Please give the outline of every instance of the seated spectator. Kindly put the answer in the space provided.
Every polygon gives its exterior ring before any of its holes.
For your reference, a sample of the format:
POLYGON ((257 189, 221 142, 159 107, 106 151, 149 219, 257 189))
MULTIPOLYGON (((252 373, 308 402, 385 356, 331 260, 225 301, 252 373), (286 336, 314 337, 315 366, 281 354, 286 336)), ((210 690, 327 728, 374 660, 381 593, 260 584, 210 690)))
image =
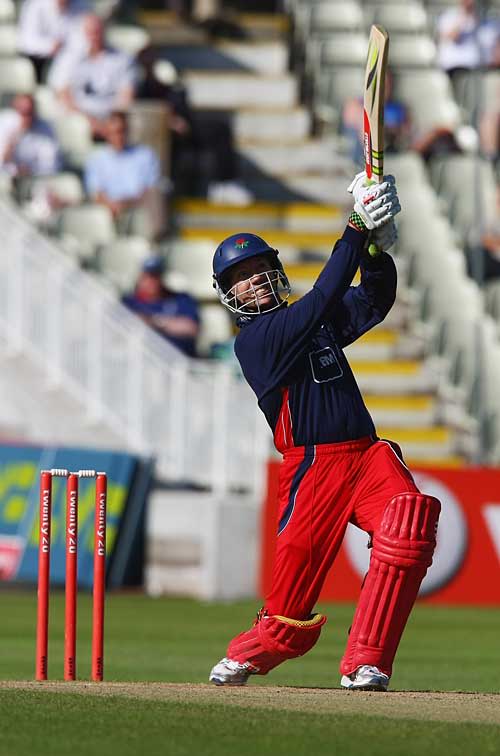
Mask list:
POLYGON ((164 259, 158 256, 154 256, 145 260, 133 293, 124 296, 122 300, 125 305, 139 316, 156 331, 189 357, 195 356, 195 344, 199 329, 198 307, 196 302, 189 294, 170 291, 165 285, 162 279, 165 269, 164 259))
POLYGON ((147 235, 154 239, 160 236, 165 226, 166 206, 161 195, 161 175, 159 158, 150 146, 139 144, 130 144, 128 140, 128 127, 126 114, 114 111, 106 121, 104 133, 106 137, 107 145, 99 148, 88 158, 84 171, 84 180, 86 191, 93 201, 104 205, 110 209, 115 219, 119 221, 129 210, 142 209, 148 217, 150 231, 147 235))
POLYGON ((47 66, 54 56, 59 53, 66 44, 72 47, 78 44, 83 46, 83 36, 81 32, 81 23, 84 13, 88 11, 88 6, 85 0, 24 0, 20 12, 18 30, 18 48, 20 53, 31 60, 35 68, 37 81, 41 82, 47 66))
MULTIPOLYGON (((412 126, 409 111, 405 104, 393 96, 394 81, 392 71, 388 68, 385 83, 384 131, 385 147, 385 153, 404 151, 410 147, 412 126)), ((342 114, 341 132, 350 141, 350 151, 353 162, 360 166, 364 161, 363 132, 363 97, 352 97, 345 102, 342 114)))
POLYGON ((132 59, 125 53, 105 45, 104 21, 95 15, 87 15, 83 22, 83 31, 88 51, 82 56, 71 50, 63 50, 56 58, 49 72, 48 83, 55 91, 61 103, 70 109, 83 113, 89 120, 94 136, 102 138, 105 128, 105 121, 113 110, 127 110, 134 97, 135 79, 135 69, 132 59))
POLYGON ((31 95, 20 94, 15 96, 11 109, 7 109, 0 112, 0 168, 15 177, 21 177, 44 176, 54 174, 61 170, 62 162, 59 146, 52 128, 48 123, 37 117, 34 100, 31 95))
POLYGON ((137 98, 147 100, 160 100, 167 104, 170 113, 169 122, 171 141, 171 174, 176 193, 192 195, 207 192, 209 200, 215 203, 225 203, 239 205, 249 204, 254 198, 238 179, 238 160, 234 147, 230 126, 219 114, 213 115, 208 113, 198 114, 193 111, 188 102, 186 90, 179 78, 174 67, 169 61, 158 60, 153 48, 147 48, 139 54, 137 59, 142 71, 142 80, 137 89, 137 98), (207 163, 203 155, 210 155, 210 175, 203 177, 201 166, 207 163))

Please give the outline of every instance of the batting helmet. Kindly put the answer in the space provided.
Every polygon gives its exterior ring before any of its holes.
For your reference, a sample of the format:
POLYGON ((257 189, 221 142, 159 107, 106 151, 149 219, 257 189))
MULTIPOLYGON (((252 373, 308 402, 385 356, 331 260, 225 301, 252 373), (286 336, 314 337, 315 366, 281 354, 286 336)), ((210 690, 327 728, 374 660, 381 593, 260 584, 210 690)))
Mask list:
MULTIPOLYGON (((290 295, 290 285, 278 256, 278 250, 272 247, 262 238, 254 234, 244 232, 235 234, 227 238, 217 247, 213 259, 213 275, 214 285, 221 302, 233 312, 239 314, 258 314, 260 310, 257 296, 252 305, 247 304, 242 306, 238 303, 235 294, 231 294, 227 282, 227 273, 234 266, 241 262, 250 258, 262 255, 269 255, 270 261, 270 269, 266 273, 269 285, 274 294, 275 302, 273 307, 267 307, 266 312, 281 305, 290 295)), ((253 288, 250 282, 249 286, 253 288)))

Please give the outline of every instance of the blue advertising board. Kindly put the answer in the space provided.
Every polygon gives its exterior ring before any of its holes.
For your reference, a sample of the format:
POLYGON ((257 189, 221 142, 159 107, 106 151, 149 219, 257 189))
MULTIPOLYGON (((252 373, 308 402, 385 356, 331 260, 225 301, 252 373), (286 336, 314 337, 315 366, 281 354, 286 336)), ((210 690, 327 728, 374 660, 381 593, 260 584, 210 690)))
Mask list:
MULTIPOLYGON (((70 470, 91 469, 106 472, 108 480, 107 521, 107 564, 112 563, 127 510, 130 506, 131 491, 139 460, 135 456, 119 452, 71 448, 0 445, 0 581, 13 581, 32 582, 36 580, 38 567, 39 488, 39 478, 41 469, 62 468, 70 470)), ((93 528, 95 508, 95 480, 82 478, 79 483, 78 539, 78 585, 84 588, 91 588, 93 573, 93 528)), ((51 584, 64 584, 65 566, 65 526, 66 482, 64 478, 53 478, 51 545, 51 584)), ((128 533, 127 542, 132 543, 135 534, 128 533)), ((145 505, 143 501, 135 504, 142 511, 145 505)), ((140 518, 134 517, 131 521, 137 526, 140 518)))

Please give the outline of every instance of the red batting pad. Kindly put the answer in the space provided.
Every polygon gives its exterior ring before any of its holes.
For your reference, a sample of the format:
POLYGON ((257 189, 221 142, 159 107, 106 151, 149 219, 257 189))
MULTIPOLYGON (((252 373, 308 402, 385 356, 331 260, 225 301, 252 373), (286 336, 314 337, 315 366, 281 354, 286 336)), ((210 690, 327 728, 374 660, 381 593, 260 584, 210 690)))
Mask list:
POLYGON ((321 633, 321 627, 326 623, 326 617, 316 613, 310 620, 300 621, 281 617, 264 615, 251 629, 240 634, 231 641, 227 650, 227 657, 240 663, 249 662, 261 675, 265 674, 285 660, 301 656, 311 649, 316 643, 321 633))
POLYGON ((436 498, 416 493, 406 493, 394 497, 386 507, 380 526, 373 536, 373 548, 368 572, 362 589, 341 667, 342 674, 350 674, 363 664, 374 665, 390 677, 392 671, 392 663, 410 612, 416 599, 420 585, 431 563, 436 542, 435 538, 441 503, 436 498))

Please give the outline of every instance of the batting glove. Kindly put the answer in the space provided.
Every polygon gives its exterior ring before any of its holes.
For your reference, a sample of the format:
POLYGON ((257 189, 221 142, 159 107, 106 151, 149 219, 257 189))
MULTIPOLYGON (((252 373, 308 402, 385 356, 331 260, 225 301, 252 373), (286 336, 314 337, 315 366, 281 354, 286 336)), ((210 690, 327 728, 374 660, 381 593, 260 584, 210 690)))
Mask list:
POLYGON ((384 183, 378 184, 369 182, 364 171, 356 175, 348 190, 353 196, 355 201, 354 210, 359 216, 368 230, 378 228, 388 222, 401 210, 394 177, 389 175, 384 177, 384 183))
POLYGON ((387 252, 397 240, 398 236, 397 230, 393 218, 389 222, 373 230, 370 235, 370 240, 371 244, 374 244, 379 253, 382 252, 387 252))

